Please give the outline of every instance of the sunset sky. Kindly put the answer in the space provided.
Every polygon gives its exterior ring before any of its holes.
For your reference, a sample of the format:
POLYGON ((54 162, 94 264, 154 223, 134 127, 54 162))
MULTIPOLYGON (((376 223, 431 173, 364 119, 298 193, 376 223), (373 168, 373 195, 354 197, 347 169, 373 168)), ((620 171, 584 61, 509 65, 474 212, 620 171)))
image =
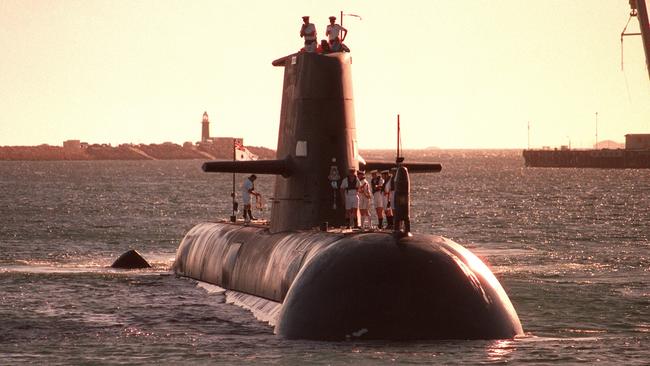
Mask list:
MULTIPOLYGON (((620 34, 628 19, 629 0, 339 1, 196 1, 0 0, 0 145, 61 145, 65 139, 78 139, 91 143, 149 143, 199 141, 203 111, 210 113, 212 135, 244 137, 246 144, 276 148, 282 86, 283 69, 271 66, 271 61, 299 50, 303 43, 299 35, 302 15, 310 15, 317 28, 319 39, 324 39, 328 16, 341 12, 361 15, 362 19, 345 16, 343 25, 350 31, 345 43, 352 49, 354 92, 358 140, 361 148, 394 148, 396 114, 401 114, 404 148, 526 148, 529 120, 531 147, 554 146, 590 147, 595 141, 597 111, 598 138, 623 141, 625 133, 650 133, 650 86, 640 37, 627 37, 624 42, 624 72, 621 68, 620 34)), ((638 32, 638 21, 633 18, 627 31, 638 32)))

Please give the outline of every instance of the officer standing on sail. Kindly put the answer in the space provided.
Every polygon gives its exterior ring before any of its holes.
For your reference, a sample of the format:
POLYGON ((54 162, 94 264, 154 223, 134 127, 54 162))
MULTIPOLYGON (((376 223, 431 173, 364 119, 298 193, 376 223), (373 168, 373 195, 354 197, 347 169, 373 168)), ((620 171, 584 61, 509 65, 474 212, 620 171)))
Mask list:
POLYGON ((333 52, 337 52, 341 51, 342 47, 342 43, 347 35, 347 29, 338 24, 335 23, 337 17, 333 16, 329 17, 330 24, 326 28, 326 36, 328 36, 330 49, 333 52))
POLYGON ((305 52, 312 52, 310 53, 316 52, 317 46, 317 37, 316 28, 314 24, 309 22, 309 16, 303 16, 302 18, 304 23, 301 28, 300 33, 300 37, 304 37, 304 48, 305 52))

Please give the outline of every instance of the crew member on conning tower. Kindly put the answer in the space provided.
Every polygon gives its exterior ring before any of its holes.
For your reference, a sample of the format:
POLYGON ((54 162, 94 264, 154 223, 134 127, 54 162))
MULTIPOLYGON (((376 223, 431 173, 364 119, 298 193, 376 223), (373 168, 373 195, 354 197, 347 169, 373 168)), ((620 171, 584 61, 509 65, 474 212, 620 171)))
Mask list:
POLYGON ((302 18, 304 23, 301 28, 300 33, 300 37, 304 37, 304 48, 305 52, 316 52, 317 46, 317 35, 316 28, 314 24, 309 22, 309 16, 303 16, 302 18))
POLYGON ((347 29, 338 24, 335 23, 336 17, 331 15, 329 18, 330 24, 326 28, 326 36, 328 36, 330 48, 331 52, 340 52, 342 49, 342 43, 347 35, 347 29), (341 32, 343 33, 341 37, 341 32))

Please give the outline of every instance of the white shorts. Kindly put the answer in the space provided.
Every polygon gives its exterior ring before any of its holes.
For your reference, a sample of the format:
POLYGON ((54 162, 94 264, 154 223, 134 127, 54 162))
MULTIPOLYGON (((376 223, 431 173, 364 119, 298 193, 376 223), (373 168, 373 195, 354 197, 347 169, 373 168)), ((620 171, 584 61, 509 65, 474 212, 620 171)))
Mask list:
POLYGON ((385 208, 384 196, 382 192, 380 191, 373 193, 373 203, 375 208, 385 208))
POLYGON ((358 208, 359 206, 359 200, 358 196, 354 195, 346 195, 345 198, 345 209, 348 210, 354 208, 358 208))
POLYGON ((360 195, 359 200, 359 209, 368 210, 370 206, 370 199, 362 195, 360 195))
POLYGON ((249 194, 245 194, 247 195, 242 195, 242 201, 244 205, 250 205, 251 203, 251 195, 249 194))

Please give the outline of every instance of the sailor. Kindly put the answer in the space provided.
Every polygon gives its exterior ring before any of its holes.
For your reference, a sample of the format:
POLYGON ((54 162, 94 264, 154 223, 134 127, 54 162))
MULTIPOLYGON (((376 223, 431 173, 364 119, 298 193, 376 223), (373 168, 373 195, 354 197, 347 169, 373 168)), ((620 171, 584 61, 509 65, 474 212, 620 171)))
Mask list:
POLYGON ((394 179, 387 169, 382 172, 382 177, 384 180, 384 184, 383 186, 385 210, 387 223, 386 229, 393 229, 393 208, 394 188, 394 179))
POLYGON ((319 54, 326 54, 330 53, 330 49, 328 41, 324 39, 322 39, 320 44, 318 45, 317 50, 316 52, 319 54))
POLYGON ((361 219, 361 228, 364 229, 368 228, 369 230, 372 226, 371 219, 369 212, 372 195, 370 185, 366 179, 364 171, 360 171, 356 174, 360 182, 359 193, 359 207, 361 219), (367 226, 365 225, 367 220, 367 226))
POLYGON ((302 18, 304 23, 301 28, 300 33, 300 37, 304 37, 304 50, 311 53, 316 52, 317 46, 317 37, 316 28, 314 24, 309 22, 309 16, 303 16, 302 18))
POLYGON ((333 52, 337 52, 341 51, 342 47, 342 43, 347 35, 347 29, 338 24, 335 23, 337 17, 333 16, 330 16, 329 19, 330 24, 326 28, 326 35, 329 39, 330 49, 333 52), (343 34, 341 37, 341 31, 343 34))
POLYGON ((251 207, 251 195, 253 195, 257 198, 261 198, 261 195, 255 191, 254 182, 257 178, 255 174, 251 174, 243 183, 241 189, 242 196, 242 200, 244 204, 243 214, 245 223, 248 223, 252 220, 256 220, 256 218, 252 216, 251 207))
POLYGON ((377 170, 372 170, 371 173, 372 176, 370 184, 372 192, 373 202, 376 212, 378 220, 378 227, 380 230, 383 226, 384 207, 385 207, 383 190, 384 182, 383 178, 379 175, 377 170))
POLYGON ((342 180, 340 187, 341 193, 345 200, 346 217, 348 220, 348 228, 354 227, 358 227, 357 222, 357 210, 359 206, 359 202, 358 191, 360 187, 360 182, 356 175, 356 168, 349 168, 347 177, 342 180))

